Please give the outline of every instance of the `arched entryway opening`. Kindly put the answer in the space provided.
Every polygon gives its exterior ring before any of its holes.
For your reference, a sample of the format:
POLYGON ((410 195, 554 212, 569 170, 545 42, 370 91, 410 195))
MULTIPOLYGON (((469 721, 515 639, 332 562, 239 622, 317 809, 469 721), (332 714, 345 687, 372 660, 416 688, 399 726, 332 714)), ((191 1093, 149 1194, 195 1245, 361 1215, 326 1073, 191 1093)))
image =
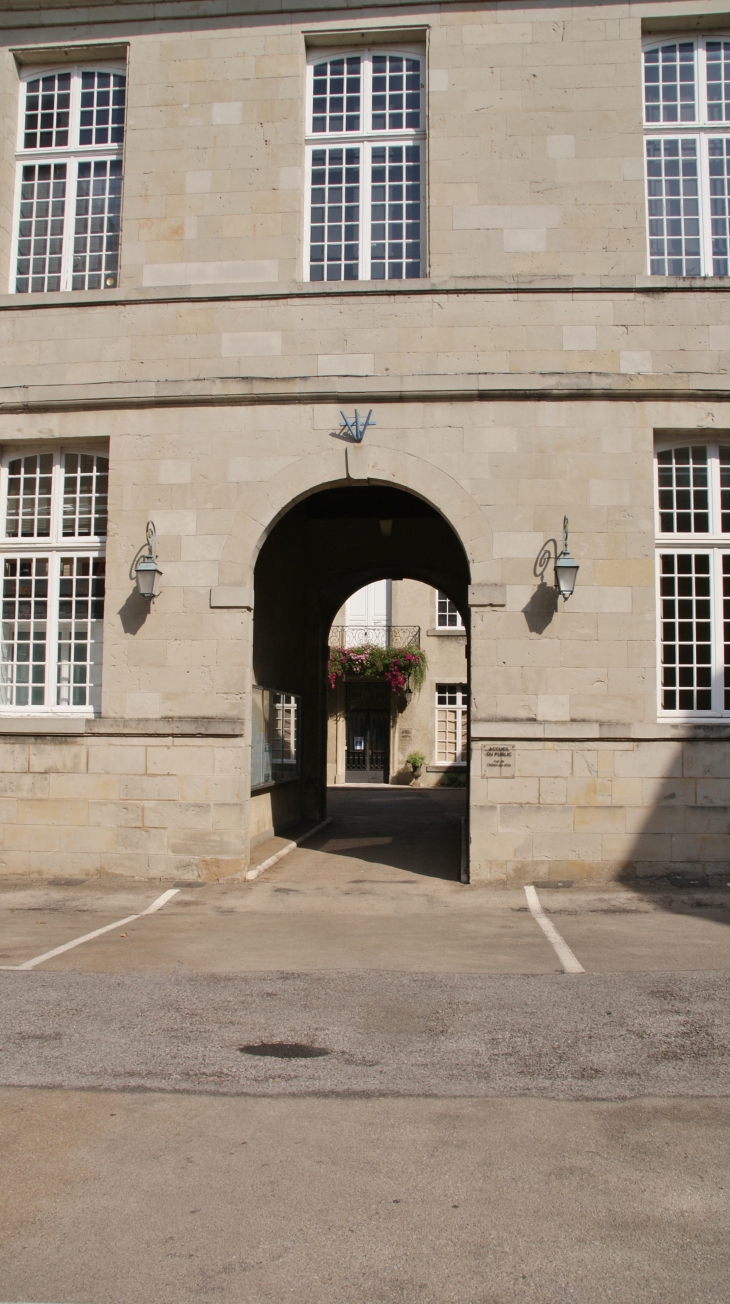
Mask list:
MULTIPOLYGON (((254 710, 269 714, 264 722, 283 756, 289 747, 289 773, 283 761, 277 773, 252 769, 252 842, 269 824, 279 832, 301 820, 323 819, 327 809, 328 656, 330 632, 335 616, 352 593, 378 580, 416 580, 446 595, 462 615, 468 636, 469 562, 455 529, 433 505, 411 492, 387 484, 347 484, 324 487, 309 494, 280 516, 260 549, 254 572, 254 613, 253 658, 254 710)), ((465 659, 465 681, 470 680, 468 655, 465 659)))

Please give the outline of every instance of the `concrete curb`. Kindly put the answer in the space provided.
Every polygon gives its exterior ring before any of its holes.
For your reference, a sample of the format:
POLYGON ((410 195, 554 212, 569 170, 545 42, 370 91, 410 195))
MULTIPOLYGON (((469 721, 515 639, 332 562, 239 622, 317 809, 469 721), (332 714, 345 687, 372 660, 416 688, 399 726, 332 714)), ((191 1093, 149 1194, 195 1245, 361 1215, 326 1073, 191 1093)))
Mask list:
POLYGON ((247 870, 244 876, 245 880, 250 881, 255 880, 259 875, 272 866, 292 850, 300 845, 323 828, 331 823, 332 819, 328 817, 300 836, 286 845, 259 865, 247 870))

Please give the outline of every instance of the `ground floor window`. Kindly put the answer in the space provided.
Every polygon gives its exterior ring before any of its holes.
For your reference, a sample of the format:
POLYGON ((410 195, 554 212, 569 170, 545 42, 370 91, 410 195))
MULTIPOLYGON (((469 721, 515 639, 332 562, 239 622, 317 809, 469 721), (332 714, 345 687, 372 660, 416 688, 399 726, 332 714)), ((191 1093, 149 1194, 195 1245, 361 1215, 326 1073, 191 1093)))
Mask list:
POLYGON ((253 691, 251 785, 253 789, 290 780, 299 777, 299 730, 300 696, 254 686, 253 691))
POLYGON ((730 553, 717 550, 701 551, 659 552, 659 580, 661 667, 660 700, 662 710, 671 712, 721 714, 730 712, 730 553))
POLYGON ((461 764, 466 763, 467 735, 467 709, 468 705, 467 686, 463 684, 436 684, 436 758, 438 763, 448 763, 461 764))
POLYGON ((0 709, 37 712, 62 711, 101 712, 102 643, 105 593, 105 552, 109 463, 106 454, 86 448, 66 449, 45 446, 36 450, 8 449, 0 465, 0 565, 2 569, 2 609, 0 627, 0 709))

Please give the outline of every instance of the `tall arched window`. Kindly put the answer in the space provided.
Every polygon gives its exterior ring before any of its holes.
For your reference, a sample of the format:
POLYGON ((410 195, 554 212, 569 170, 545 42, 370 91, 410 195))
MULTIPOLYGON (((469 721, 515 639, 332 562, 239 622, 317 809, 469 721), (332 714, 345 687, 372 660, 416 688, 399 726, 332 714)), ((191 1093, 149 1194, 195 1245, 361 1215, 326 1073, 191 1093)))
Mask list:
POLYGON ((22 79, 16 186, 15 247, 11 289, 18 293, 113 288, 118 284, 126 78, 122 67, 76 67, 59 69, 44 68, 25 73, 22 79))
POLYGON ((716 443, 688 443, 684 441, 656 449, 656 538, 660 661, 659 672, 659 707, 661 715, 730 717, 730 446, 716 443))
POLYGON ((649 255, 649 270, 652 275, 687 276, 730 275, 730 36, 711 35, 650 42, 644 49, 644 105, 649 255))
POLYGON ((313 281, 333 281, 416 278, 425 275, 425 190, 426 148, 424 80, 426 63, 420 54, 378 48, 333 54, 320 52, 311 56, 308 68, 307 156, 307 233, 306 276, 313 281))

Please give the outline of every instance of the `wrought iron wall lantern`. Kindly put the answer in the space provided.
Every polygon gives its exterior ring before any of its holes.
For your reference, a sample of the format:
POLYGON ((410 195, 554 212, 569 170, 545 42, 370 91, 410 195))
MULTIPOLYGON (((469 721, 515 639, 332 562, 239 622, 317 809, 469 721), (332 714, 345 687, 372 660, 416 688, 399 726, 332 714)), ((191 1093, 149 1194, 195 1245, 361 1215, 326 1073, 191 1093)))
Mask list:
POLYGON ((565 515, 563 525, 563 548, 560 556, 556 556, 555 567, 555 577, 558 590, 563 599, 567 601, 574 591, 579 565, 572 557, 568 548, 568 517, 565 515))
POLYGON ((568 548, 568 517, 565 515, 563 523, 563 545, 562 552, 558 555, 558 545, 555 539, 548 540, 539 553, 535 563, 534 572, 544 584, 544 575, 554 554, 555 587, 565 602, 571 596, 574 591, 579 565, 571 555, 568 548))
POLYGON ((156 530, 154 523, 149 521, 146 528, 147 553, 140 558, 135 567, 135 575, 138 591, 145 600, 151 602, 158 596, 160 589, 160 578, 163 573, 157 562, 156 530))

